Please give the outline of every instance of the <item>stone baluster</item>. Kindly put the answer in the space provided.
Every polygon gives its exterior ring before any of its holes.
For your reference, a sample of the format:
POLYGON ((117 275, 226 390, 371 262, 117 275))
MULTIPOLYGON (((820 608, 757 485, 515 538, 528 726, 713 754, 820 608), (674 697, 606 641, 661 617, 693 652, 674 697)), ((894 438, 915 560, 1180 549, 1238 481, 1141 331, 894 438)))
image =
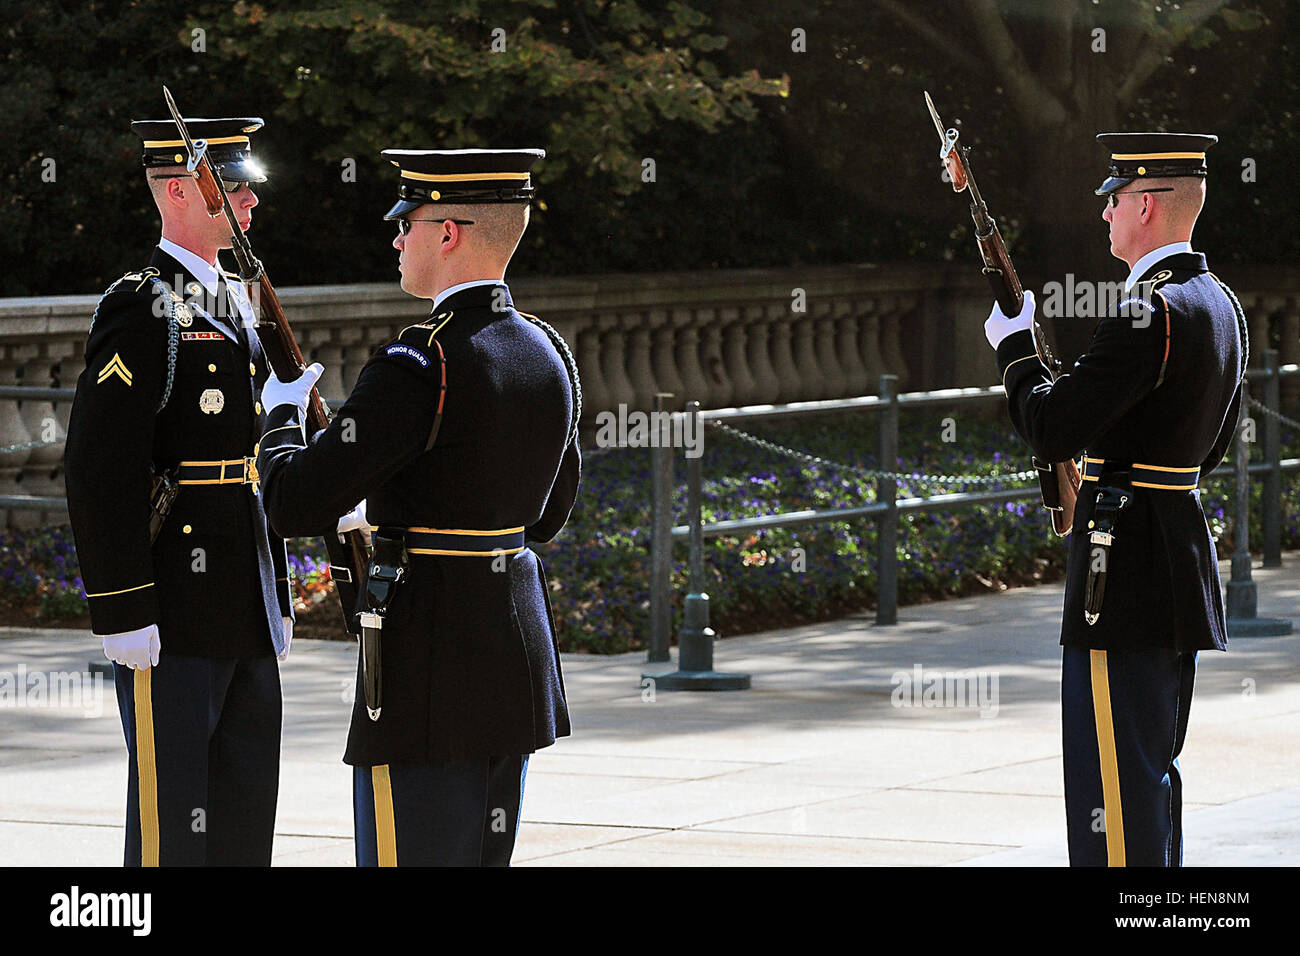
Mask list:
POLYGON ((775 303, 767 307, 772 365, 776 375, 776 391, 770 402, 775 403, 786 403, 799 400, 802 394, 799 371, 795 363, 792 340, 794 331, 789 306, 783 303, 775 303))
POLYGON ((710 400, 711 390, 700 361, 700 331, 694 320, 694 316, 690 310, 677 309, 672 312, 677 333, 675 353, 678 367, 682 377, 687 401, 699 401, 704 408, 714 407, 710 400))
POLYGON ((605 383, 611 394, 611 408, 616 410, 618 405, 626 405, 630 408, 635 404, 636 390, 626 370, 626 338, 623 330, 618 323, 618 316, 614 314, 603 314, 600 319, 600 324, 605 330, 601 336, 601 360, 605 383))
POLYGON ((745 404, 772 404, 779 402, 782 386, 781 377, 773 365, 773 344, 775 323, 770 321, 763 306, 751 305, 744 310, 745 346, 745 356, 755 386, 745 404))
MULTIPOLYGON (((19 413, 33 442, 55 442, 33 448, 23 470, 22 485, 24 494, 44 497, 63 495, 62 482, 55 479, 61 463, 67 426, 62 425, 51 400, 24 400, 19 413)), ((32 387, 52 387, 55 380, 53 369, 58 360, 50 357, 48 344, 40 344, 38 353, 29 357, 22 369, 21 384, 32 387)), ((22 525, 28 527, 47 527, 67 521, 65 516, 48 511, 28 510, 22 525)))
POLYGON ((873 298, 862 300, 858 307, 859 313, 858 327, 859 354, 866 370, 868 382, 868 395, 878 392, 880 377, 887 372, 880 348, 881 340, 879 301, 873 298))
POLYGON ((848 384, 837 351, 834 311, 837 304, 834 300, 823 300, 816 305, 816 311, 814 344, 816 357, 823 376, 825 385, 824 398, 841 398, 848 397, 852 394, 848 389, 848 384))
MULTIPOLYGON (((51 387, 57 388, 74 387, 81 369, 84 344, 79 340, 61 339, 49 341, 47 348, 50 357, 51 387)), ((53 480, 56 490, 51 493, 60 497, 66 497, 63 461, 67 431, 73 402, 69 399, 52 403, 52 409, 60 442, 53 480)), ((51 516, 51 524, 63 524, 68 521, 65 511, 51 516)))
MULTIPOLYGON (((1300 306, 1294 296, 1287 296, 1281 310, 1280 339, 1280 364, 1300 364, 1300 306)), ((1290 376, 1282 379, 1282 401, 1288 409, 1294 409, 1300 402, 1300 377, 1290 376)), ((1262 353, 1263 346, 1256 344, 1253 350, 1257 356, 1262 353)))
MULTIPOLYGON (((793 354, 798 376, 798 391, 796 401, 815 400, 829 397, 823 372, 818 362, 814 344, 815 322, 810 311, 792 314, 793 330, 793 354)), ((812 308, 816 308, 816 303, 810 303, 812 308)))
POLYGON ((338 379, 342 390, 337 393, 341 398, 349 395, 355 386, 364 357, 359 365, 356 360, 358 352, 366 352, 365 344, 368 338, 380 329, 350 323, 339 325, 334 328, 334 338, 332 345, 336 350, 338 379))
POLYGON ((710 308, 701 310, 697 313, 703 337, 701 352, 703 369, 709 384, 711 407, 727 407, 734 404, 735 388, 727 374, 722 352, 722 322, 717 310, 710 308))
POLYGON ((653 344, 652 351, 652 365, 656 383, 662 392, 671 393, 674 397, 670 404, 673 410, 681 410, 688 399, 686 395, 687 385, 680 374, 676 359, 676 331, 669 310, 652 310, 648 316, 652 331, 653 344))
POLYGON ((722 356, 727 376, 733 387, 731 402, 736 406, 757 403, 757 386, 746 356, 746 337, 748 326, 743 318, 741 308, 726 307, 719 310, 719 319, 724 325, 722 336, 722 356))
POLYGON ((874 393, 878 386, 878 377, 873 383, 862 360, 859 343, 859 331, 860 319, 855 313, 853 305, 847 300, 840 299, 835 302, 835 346, 844 372, 846 396, 853 397, 874 393))
POLYGON ((577 362, 583 391, 583 409, 584 421, 590 421, 599 411, 614 410, 610 391, 607 387, 601 367, 599 330, 593 318, 577 330, 575 343, 569 340, 577 362))
POLYGON ((636 314, 628 317, 634 324, 629 330, 628 375, 633 387, 633 402, 635 408, 644 411, 652 411, 654 407, 654 397, 658 389, 652 365, 652 346, 651 333, 647 316, 636 314))
MULTIPOLYGON (((32 437, 16 402, 0 400, 0 449, 8 449, 12 446, 20 446, 7 451, 0 451, 0 495, 22 495, 28 493, 22 482, 23 470, 32 453, 31 449, 22 446, 31 441, 32 437)), ((36 349, 35 345, 9 345, 0 350, 0 385, 22 385, 22 369, 36 349)), ((13 509, 4 512, 7 527, 28 527, 30 512, 13 509)))
POLYGON ((886 373, 898 375, 898 387, 900 391, 905 391, 909 381, 907 366, 902 354, 900 340, 900 325, 910 310, 909 306, 895 297, 889 297, 883 305, 880 328, 880 347, 886 373))
MULTIPOLYGON (((1270 340, 1270 329, 1275 317, 1281 312, 1284 300, 1280 297, 1267 295, 1245 295, 1240 298, 1247 320, 1249 340, 1251 348, 1250 367, 1262 367, 1262 350, 1270 340)), ((1278 358, 1280 362, 1285 363, 1285 359, 1278 358)))

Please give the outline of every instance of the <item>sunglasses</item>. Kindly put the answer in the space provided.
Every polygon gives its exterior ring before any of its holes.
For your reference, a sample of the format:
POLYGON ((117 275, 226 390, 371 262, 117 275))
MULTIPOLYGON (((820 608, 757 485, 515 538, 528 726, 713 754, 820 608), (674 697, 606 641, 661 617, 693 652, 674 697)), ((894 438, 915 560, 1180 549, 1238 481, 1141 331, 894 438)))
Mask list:
MULTIPOLYGON (((250 186, 249 181, 237 181, 221 178, 219 180, 224 191, 229 195, 235 195, 241 192, 245 188, 250 186)), ((155 180, 181 178, 193 178, 190 174, 171 174, 151 176, 150 178, 155 180)))
POLYGON ((1117 192, 1113 192, 1107 195, 1107 199, 1108 205, 1112 208, 1117 208, 1118 204, 1118 199, 1120 195, 1148 193, 1171 192, 1175 190, 1171 187, 1156 188, 1137 190, 1132 190, 1126 193, 1117 192))
POLYGON ((461 225, 471 225, 476 223, 472 220, 463 220, 451 218, 433 219, 411 219, 406 217, 402 217, 397 220, 400 237, 410 234, 412 223, 419 222, 451 222, 461 225))

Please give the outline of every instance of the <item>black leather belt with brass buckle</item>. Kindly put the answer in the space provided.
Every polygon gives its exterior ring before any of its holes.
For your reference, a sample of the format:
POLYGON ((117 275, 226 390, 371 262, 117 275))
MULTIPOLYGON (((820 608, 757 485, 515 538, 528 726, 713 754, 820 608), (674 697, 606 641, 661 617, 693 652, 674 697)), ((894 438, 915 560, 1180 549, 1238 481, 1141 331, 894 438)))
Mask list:
POLYGON ((177 484, 182 485, 253 485, 255 491, 260 479, 257 468, 255 456, 238 459, 215 461, 180 461, 177 471, 177 484))

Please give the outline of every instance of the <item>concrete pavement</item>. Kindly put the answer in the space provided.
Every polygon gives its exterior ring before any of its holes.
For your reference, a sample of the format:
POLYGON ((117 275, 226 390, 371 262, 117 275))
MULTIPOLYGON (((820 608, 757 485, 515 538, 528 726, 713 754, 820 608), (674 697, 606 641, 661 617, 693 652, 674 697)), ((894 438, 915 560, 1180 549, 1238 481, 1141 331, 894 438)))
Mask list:
MULTIPOLYGON (((727 693, 666 693, 642 684, 643 654, 563 658, 575 734, 532 758, 515 861, 522 865, 1053 865, 1065 863, 1059 731, 1059 652, 1056 635, 1062 588, 1049 586, 901 609, 899 626, 877 629, 867 616, 722 641, 716 650, 719 669, 752 672, 753 690, 727 693)), ((75 674, 102 652, 89 633, 12 630, 0 636, 0 681, 13 674, 0 690, 0 855, 5 864, 118 865, 121 856, 126 754, 111 684, 39 695, 32 674, 75 674)), ((1184 757, 1187 864, 1297 865, 1300 859, 1300 636, 1234 641, 1229 654, 1202 653, 1184 757)), ((298 641, 283 671, 285 726, 275 865, 346 865, 353 862, 349 770, 339 761, 347 726, 355 652, 349 644, 298 641)), ((1261 615, 1300 619, 1300 555, 1290 554, 1282 570, 1258 571, 1261 615)))

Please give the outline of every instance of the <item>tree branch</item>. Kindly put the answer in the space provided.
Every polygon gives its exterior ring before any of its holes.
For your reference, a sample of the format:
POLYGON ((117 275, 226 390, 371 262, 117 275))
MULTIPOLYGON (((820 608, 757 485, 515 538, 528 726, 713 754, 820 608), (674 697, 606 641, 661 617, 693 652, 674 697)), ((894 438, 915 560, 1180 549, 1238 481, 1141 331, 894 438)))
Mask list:
POLYGON ((943 53, 958 65, 972 72, 982 71, 985 65, 981 60, 968 52, 959 44, 927 22, 897 0, 875 0, 875 5, 891 14, 898 22, 908 27, 943 53))
POLYGON ((1181 23, 1172 24, 1161 38, 1148 38, 1135 60, 1132 68, 1117 89, 1117 101, 1126 106, 1137 92, 1164 62, 1167 56, 1184 43, 1191 33, 1225 6, 1229 0, 1190 0, 1182 6, 1181 23))
POLYGON ((1067 121, 1067 112, 1062 102, 1040 82, 1007 29, 994 0, 967 0, 967 6, 973 21, 973 26, 1002 85, 1006 88, 1022 119, 1031 126, 1046 127, 1059 127, 1067 121))

